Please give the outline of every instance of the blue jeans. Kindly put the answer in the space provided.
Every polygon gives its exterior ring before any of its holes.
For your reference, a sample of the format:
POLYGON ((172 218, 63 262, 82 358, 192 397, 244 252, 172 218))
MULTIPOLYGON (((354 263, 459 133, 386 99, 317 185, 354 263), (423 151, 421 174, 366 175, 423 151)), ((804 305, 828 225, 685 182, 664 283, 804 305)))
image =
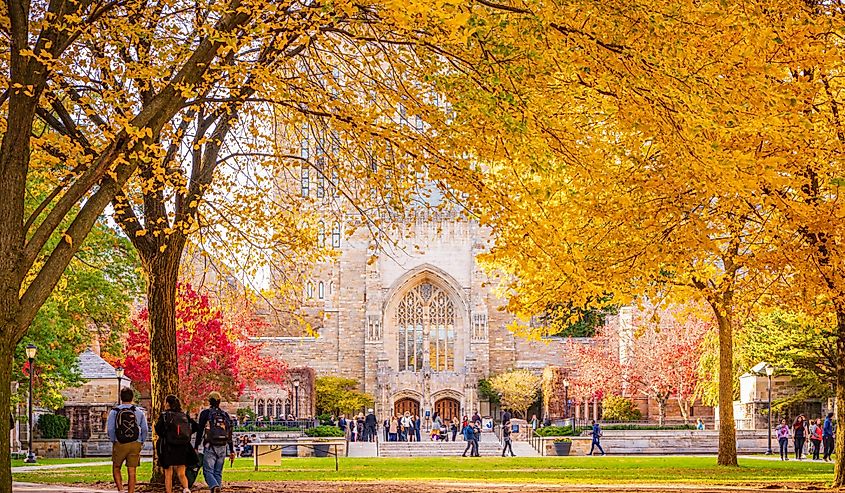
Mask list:
POLYGON ((204 455, 203 460, 203 474, 206 482, 209 488, 219 487, 222 486, 222 473, 226 458, 228 457, 228 445, 217 446, 207 445, 203 451, 204 455))
POLYGON ((594 451, 595 448, 597 447, 599 451, 603 454, 605 453, 603 449, 600 444, 600 440, 598 438, 594 437, 592 441, 590 452, 589 454, 592 455, 594 451))

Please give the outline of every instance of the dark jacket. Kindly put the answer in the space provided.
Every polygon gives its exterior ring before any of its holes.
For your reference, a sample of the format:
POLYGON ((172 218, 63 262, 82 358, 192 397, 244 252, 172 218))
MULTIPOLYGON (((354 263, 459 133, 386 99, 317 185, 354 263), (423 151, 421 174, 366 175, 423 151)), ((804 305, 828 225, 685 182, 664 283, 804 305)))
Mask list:
MULTIPOLYGON (((198 425, 199 429, 196 435, 194 447, 198 448, 201 443, 205 443, 203 441, 206 426, 209 422, 209 418, 211 407, 202 411, 199 418, 199 423, 198 425)), ((224 414, 228 428, 228 448, 230 453, 234 453, 234 449, 232 431, 232 421, 230 416, 224 411, 220 411, 224 414)))
POLYGON ((828 437, 833 437, 834 435, 834 430, 833 423, 831 418, 825 418, 823 425, 823 436, 828 437))
POLYGON ((365 421, 365 425, 368 427, 375 428, 377 425, 377 420, 375 415, 371 413, 366 416, 365 421))
POLYGON ((462 430, 463 437, 466 441, 470 441, 474 439, 474 431, 472 426, 468 424, 462 430))

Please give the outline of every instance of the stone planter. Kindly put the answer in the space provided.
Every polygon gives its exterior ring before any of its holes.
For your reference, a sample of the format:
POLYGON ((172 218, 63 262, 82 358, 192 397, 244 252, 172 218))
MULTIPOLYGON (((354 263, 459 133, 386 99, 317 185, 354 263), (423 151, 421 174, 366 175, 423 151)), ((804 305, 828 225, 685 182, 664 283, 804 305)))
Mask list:
POLYGON ((284 457, 298 457, 298 446, 294 444, 295 445, 284 445, 282 448, 281 455, 284 457))
POLYGON ((328 457, 331 445, 327 444, 315 444, 314 447, 314 457, 328 457))
POLYGON ((557 442, 553 443, 553 449, 555 453, 554 455, 559 456, 568 456, 570 453, 572 445, 571 440, 566 442, 557 442))

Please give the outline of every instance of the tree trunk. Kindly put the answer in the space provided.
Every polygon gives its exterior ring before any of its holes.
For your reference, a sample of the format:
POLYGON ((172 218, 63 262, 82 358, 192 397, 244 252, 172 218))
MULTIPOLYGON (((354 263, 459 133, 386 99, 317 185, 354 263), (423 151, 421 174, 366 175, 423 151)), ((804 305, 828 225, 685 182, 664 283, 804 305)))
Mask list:
POLYGON ((719 329, 719 422, 719 434, 718 465, 729 466, 738 466, 737 456, 735 424, 733 409, 734 394, 733 383, 733 358, 732 313, 723 307, 713 306, 719 329))
POLYGON ((835 435, 835 463, 833 487, 841 489, 845 487, 845 428, 843 428, 843 424, 845 417, 843 410, 845 403, 845 306, 837 305, 837 336, 836 341, 837 359, 835 385, 835 410, 836 414, 835 418, 839 428, 835 435))
MULTIPOLYGON (((17 341, 6 340, 6 336, 15 332, 17 327, 4 325, 2 329, 3 339, 0 343, 0 375, 0 408, 8 412, 11 408, 11 381, 13 357, 13 352, 17 341)), ((0 418, 0 493, 11 493, 11 489, 10 434, 10 424, 4 413, 0 418)))
MULTIPOLYGON (((157 250, 153 252, 141 252, 142 263, 147 277, 147 304, 149 315, 150 353, 150 370, 151 408, 149 412, 150 423, 154 423, 164 405, 166 396, 171 394, 178 395, 179 380, 176 335, 176 297, 180 256, 174 252, 161 252, 157 250)), ((152 477, 150 482, 154 484, 163 484, 164 479, 163 472, 155 457, 152 477)), ((153 439, 156 444, 158 439, 154 433, 153 439)))
POLYGON ((665 425, 666 415, 666 397, 661 396, 657 396, 658 409, 659 413, 658 419, 658 423, 661 427, 665 425))

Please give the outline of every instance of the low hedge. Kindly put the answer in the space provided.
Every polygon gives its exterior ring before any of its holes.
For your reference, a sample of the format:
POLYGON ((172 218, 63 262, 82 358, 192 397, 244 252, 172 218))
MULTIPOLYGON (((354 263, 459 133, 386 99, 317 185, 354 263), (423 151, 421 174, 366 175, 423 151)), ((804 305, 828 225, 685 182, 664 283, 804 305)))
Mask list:
POLYGON ((662 426, 656 425, 620 424, 614 424, 612 425, 602 426, 602 430, 691 430, 695 429, 695 425, 690 424, 684 425, 666 425, 662 426))
POLYGON ((571 426, 549 426, 547 427, 540 428, 535 431, 536 435, 543 437, 566 436, 572 436, 576 434, 571 426))
POLYGON ((311 437, 343 437, 345 436, 344 432, 340 428, 333 426, 316 426, 305 431, 306 436, 311 437))

